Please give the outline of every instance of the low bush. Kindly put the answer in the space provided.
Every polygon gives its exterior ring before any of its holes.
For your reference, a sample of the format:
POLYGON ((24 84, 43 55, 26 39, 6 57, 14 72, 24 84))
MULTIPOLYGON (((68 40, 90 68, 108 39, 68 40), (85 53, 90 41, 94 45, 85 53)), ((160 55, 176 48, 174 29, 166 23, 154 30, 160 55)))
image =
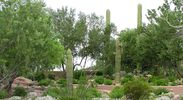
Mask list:
POLYGON ((123 85, 128 82, 134 80, 134 77, 131 75, 127 75, 123 77, 121 81, 121 85, 123 85))
POLYGON ((76 70, 75 72, 74 70, 74 76, 73 74, 74 78, 74 79, 78 79, 79 80, 81 76, 82 78, 85 74, 84 71, 80 70, 76 70))
POLYGON ((98 76, 95 78, 95 82, 99 84, 103 84, 104 82, 104 77, 102 76, 98 76))
POLYGON ((103 71, 97 71, 96 74, 96 76, 103 76, 103 71))
POLYGON ((14 96, 26 96, 27 94, 26 90, 22 87, 16 87, 13 93, 14 96))
POLYGON ((45 74, 40 72, 41 73, 36 73, 34 77, 35 77, 35 80, 39 82, 40 81, 44 79, 46 79, 46 78, 45 74))
POLYGON ((152 85, 163 86, 167 86, 169 82, 169 80, 167 79, 154 76, 153 77, 149 79, 149 83, 154 84, 152 85))
POLYGON ((112 85, 112 80, 108 79, 104 79, 104 84, 107 85, 112 85))
POLYGON ((48 74, 48 79, 53 80, 55 80, 55 75, 51 73, 48 74))
POLYGON ((124 95, 124 88, 122 87, 116 86, 118 87, 113 88, 111 92, 109 94, 110 97, 113 98, 122 98, 124 95))
POLYGON ((7 97, 8 96, 8 92, 5 90, 0 90, 0 99, 3 99, 7 97))
POLYGON ((135 100, 139 100, 143 99, 144 100, 148 98, 150 93, 151 93, 152 90, 150 85, 146 82, 138 80, 132 80, 134 81, 130 81, 124 85, 124 93, 128 99, 135 100))
POLYGON ((98 92, 96 88, 88 87, 85 85, 79 85, 75 90, 76 95, 75 93, 76 97, 77 96, 82 100, 86 100, 98 97, 101 97, 101 93, 99 91, 98 92))
POLYGON ((66 79, 62 78, 58 80, 57 79, 57 84, 60 84, 62 86, 66 86, 66 79))
POLYGON ((78 84, 87 84, 87 77, 85 76, 81 76, 78 81, 78 84))
POLYGON ((40 80, 38 84, 41 86, 48 86, 51 82, 51 80, 47 79, 42 79, 44 80, 40 80))
POLYGON ((154 89, 154 91, 153 91, 155 95, 159 95, 164 94, 169 92, 169 90, 165 88, 156 88, 158 89, 154 89))
POLYGON ((60 94, 64 91, 61 91, 61 89, 57 87, 49 87, 45 93, 44 92, 45 97, 47 95, 51 96, 55 98, 60 98, 60 94))

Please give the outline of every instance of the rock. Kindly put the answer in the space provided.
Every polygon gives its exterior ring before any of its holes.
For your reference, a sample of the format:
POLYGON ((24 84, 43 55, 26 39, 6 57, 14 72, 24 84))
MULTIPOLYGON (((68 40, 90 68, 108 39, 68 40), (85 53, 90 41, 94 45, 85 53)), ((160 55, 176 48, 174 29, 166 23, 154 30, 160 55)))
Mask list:
POLYGON ((33 85, 33 81, 29 79, 25 78, 21 76, 16 78, 15 78, 12 85, 13 88, 19 86, 26 88, 27 87, 33 85))
POLYGON ((167 96, 161 96, 155 99, 156 100, 172 100, 167 96))
POLYGON ((34 100, 56 100, 56 99, 52 97, 47 95, 48 96, 38 97, 34 100))
POLYGON ((21 97, 17 96, 14 96, 8 99, 9 100, 21 100, 21 97))
POLYGON ((27 96, 31 98, 39 96, 36 92, 30 92, 30 94, 29 92, 27 96))

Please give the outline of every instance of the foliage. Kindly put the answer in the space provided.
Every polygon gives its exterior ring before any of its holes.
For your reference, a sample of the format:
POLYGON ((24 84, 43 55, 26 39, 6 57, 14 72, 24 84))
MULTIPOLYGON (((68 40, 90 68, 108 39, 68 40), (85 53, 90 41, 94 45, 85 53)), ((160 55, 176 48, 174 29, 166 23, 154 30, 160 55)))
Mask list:
POLYGON ((99 84, 103 84, 104 82, 104 77, 102 76, 96 76, 95 78, 95 82, 99 84))
POLYGON ((121 85, 125 85, 124 84, 129 82, 130 81, 134 80, 134 79, 133 75, 125 75, 122 79, 121 81, 121 85))
POLYGON ((43 86, 48 86, 51 82, 51 80, 49 79, 42 79, 44 80, 40 80, 38 84, 38 85, 43 86))
POLYGON ((11 85, 12 80, 17 76, 20 75, 25 74, 28 72, 47 70, 54 69, 56 65, 60 65, 62 60, 63 60, 64 51, 64 47, 59 43, 57 38, 55 38, 55 34, 53 33, 53 29, 50 17, 48 13, 45 9, 45 5, 42 1, 38 0, 1 0, 0 3, 1 8, 0 11, 0 49, 0 61, 1 61, 0 65, 2 69, 3 66, 5 71, 1 69, 0 70, 4 73, 0 73, 0 80, 6 76, 7 75, 9 76, 1 83, 5 83, 5 85, 11 85))
POLYGON ((169 92, 169 90, 165 88, 159 88, 152 90, 155 92, 152 92, 156 95, 159 95, 164 94, 169 92))
POLYGON ((22 87, 15 87, 13 94, 15 96, 26 96, 27 94, 26 90, 22 87))
POLYGON ((66 86, 66 79, 62 78, 56 81, 58 82, 57 83, 62 85, 60 86, 64 86, 62 87, 66 86))
POLYGON ((151 83, 154 85, 160 86, 164 86, 168 85, 169 80, 168 79, 155 76, 154 76, 150 78, 149 81, 151 83))
POLYGON ((112 85, 112 83, 113 81, 109 79, 104 79, 104 84, 107 85, 112 85))
POLYGON ((48 74, 48 79, 53 80, 55 80, 55 75, 51 73, 48 74))
POLYGON ((85 74, 83 70, 77 70, 75 71, 74 72, 74 76, 73 74, 74 78, 75 79, 81 79, 79 78, 85 75, 85 74))
POLYGON ((101 93, 97 91, 97 89, 89 87, 90 88, 87 88, 83 85, 79 85, 78 87, 74 89, 74 91, 73 96, 68 96, 68 92, 67 88, 63 87, 64 88, 53 87, 49 87, 48 90, 43 94, 45 95, 49 95, 54 97, 60 100, 83 100, 88 99, 86 100, 91 99, 96 97, 100 97, 101 95, 101 93))
POLYGON ((110 93, 110 95, 109 93, 110 98, 122 98, 124 95, 124 88, 122 87, 116 86, 118 87, 114 87, 110 93))
POLYGON ((46 79, 46 77, 44 73, 40 72, 38 72, 37 74, 36 72, 34 79, 35 77, 35 80, 39 82, 40 81, 44 79, 46 79))
POLYGON ((8 92, 5 90, 0 90, 0 99, 3 99, 7 97, 8 96, 8 92))
POLYGON ((149 95, 151 91, 151 86, 147 83, 143 81, 135 80, 131 81, 130 81, 124 85, 124 93, 128 99, 137 100, 148 98, 149 95))

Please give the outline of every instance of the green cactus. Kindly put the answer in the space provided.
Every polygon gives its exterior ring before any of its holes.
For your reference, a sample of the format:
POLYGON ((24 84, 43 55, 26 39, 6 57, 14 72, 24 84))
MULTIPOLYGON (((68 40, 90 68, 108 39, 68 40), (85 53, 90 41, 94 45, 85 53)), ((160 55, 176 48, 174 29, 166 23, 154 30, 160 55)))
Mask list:
POLYGON ((110 25, 110 10, 108 8, 106 11, 106 26, 110 25))
POLYGON ((138 4, 137 19, 137 28, 142 27, 142 5, 140 4, 138 4))
POLYGON ((120 77, 121 63, 121 44, 119 40, 120 39, 116 39, 116 46, 115 59, 115 80, 116 84, 119 84, 120 82, 120 77))
POLYGON ((66 75, 67 83, 68 95, 71 96, 73 95, 73 60, 72 53, 70 49, 68 49, 67 52, 67 57, 66 70, 66 75))

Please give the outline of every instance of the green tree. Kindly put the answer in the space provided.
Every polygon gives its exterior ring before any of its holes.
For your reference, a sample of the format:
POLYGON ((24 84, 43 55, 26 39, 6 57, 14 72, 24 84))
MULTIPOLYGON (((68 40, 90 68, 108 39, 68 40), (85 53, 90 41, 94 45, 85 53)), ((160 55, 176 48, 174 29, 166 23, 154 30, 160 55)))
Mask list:
MULTIPOLYGON (((45 12, 45 7, 44 3, 40 1, 26 0, 27 1, 21 0, 2 0, 4 1, 0 1, 0 22, 1 20, 0 27, 0 67, 1 65, 0 74, 0 83, 4 84, 6 89, 10 89, 14 78, 21 74, 25 72, 35 71, 35 69, 39 70, 46 69, 53 69, 55 66, 60 64, 62 59, 63 59, 63 52, 64 48, 63 47, 57 40, 54 36, 52 29, 52 25, 51 22, 50 17, 46 11, 45 12)), ((2 85, 1 88, 3 88, 2 85)))

